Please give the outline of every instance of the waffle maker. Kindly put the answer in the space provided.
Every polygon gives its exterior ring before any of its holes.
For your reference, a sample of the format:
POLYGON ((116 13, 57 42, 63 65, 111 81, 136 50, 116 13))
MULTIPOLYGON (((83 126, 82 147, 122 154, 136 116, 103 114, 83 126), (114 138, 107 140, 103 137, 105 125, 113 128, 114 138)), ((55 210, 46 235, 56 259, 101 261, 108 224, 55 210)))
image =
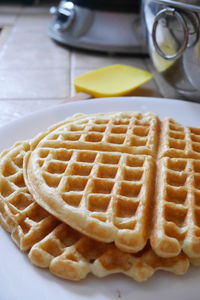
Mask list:
POLYGON ((49 36, 56 41, 66 45, 85 49, 101 51, 112 53, 123 53, 146 54, 147 52, 144 35, 141 24, 140 13, 140 0, 71 0, 73 1, 62 0, 57 7, 53 7, 49 10, 53 16, 52 21, 49 27, 49 36))

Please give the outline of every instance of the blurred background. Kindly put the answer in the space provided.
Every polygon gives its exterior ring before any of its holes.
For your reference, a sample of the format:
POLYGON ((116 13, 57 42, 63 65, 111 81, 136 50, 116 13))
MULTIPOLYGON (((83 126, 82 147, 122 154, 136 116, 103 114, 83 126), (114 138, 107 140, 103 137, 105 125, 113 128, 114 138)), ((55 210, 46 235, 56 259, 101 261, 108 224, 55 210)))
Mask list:
MULTIPOLYGON (((97 1, 85 0, 61 1, 28 0, 14 1, 0 1, 0 105, 1 109, 0 118, 0 126, 10 121, 34 111, 58 104, 64 100, 68 101, 70 96, 74 95, 73 79, 77 76, 99 68, 114 64, 125 64, 155 73, 147 53, 147 48, 142 30, 139 11, 140 1, 126 0, 106 0, 97 1), (74 11, 74 4, 77 4, 74 11)), ((153 79, 134 92, 135 96, 157 96, 174 97, 174 92, 157 77, 153 79)))

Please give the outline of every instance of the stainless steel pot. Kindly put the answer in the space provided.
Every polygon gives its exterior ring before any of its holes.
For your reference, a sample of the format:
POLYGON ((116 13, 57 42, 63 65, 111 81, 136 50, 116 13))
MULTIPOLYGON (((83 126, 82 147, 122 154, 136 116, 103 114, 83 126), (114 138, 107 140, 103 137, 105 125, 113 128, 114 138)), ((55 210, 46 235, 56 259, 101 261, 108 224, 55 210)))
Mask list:
POLYGON ((181 1, 177 0, 143 0, 143 11, 148 40, 150 54, 154 65, 156 69, 170 85, 174 87, 179 94, 187 99, 194 100, 200 102, 200 0, 181 1))

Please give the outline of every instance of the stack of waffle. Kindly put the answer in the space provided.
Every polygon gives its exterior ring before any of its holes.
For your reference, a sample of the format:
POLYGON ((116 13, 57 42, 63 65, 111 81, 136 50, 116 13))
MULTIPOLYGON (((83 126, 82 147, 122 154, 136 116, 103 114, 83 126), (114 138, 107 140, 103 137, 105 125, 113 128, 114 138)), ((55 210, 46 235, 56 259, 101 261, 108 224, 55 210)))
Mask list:
POLYGON ((11 233, 11 237, 21 250, 27 252, 32 263, 38 267, 47 268, 55 275, 70 280, 82 280, 90 272, 99 277, 105 276, 112 273, 121 272, 138 281, 143 281, 152 276, 154 272, 160 269, 183 275, 188 269, 190 262, 200 266, 200 128, 184 127, 169 118, 161 122, 156 115, 136 113, 111 113, 106 114, 85 115, 80 114, 55 125, 31 140, 15 144, 11 149, 2 152, 0 159, 0 222, 3 228, 11 233))

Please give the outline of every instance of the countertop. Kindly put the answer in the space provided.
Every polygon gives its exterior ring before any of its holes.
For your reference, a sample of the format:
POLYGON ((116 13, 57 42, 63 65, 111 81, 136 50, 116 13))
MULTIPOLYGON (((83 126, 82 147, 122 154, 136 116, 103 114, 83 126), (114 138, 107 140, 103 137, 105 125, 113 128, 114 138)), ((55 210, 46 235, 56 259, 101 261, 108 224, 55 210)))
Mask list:
MULTIPOLYGON (((83 51, 64 48, 52 41, 47 35, 48 26, 51 20, 48 7, 34 6, 36 7, 10 6, 1 6, 0 7, 0 112, 0 126, 2 126, 10 121, 38 110, 58 104, 74 94, 73 84, 73 80, 76 76, 98 68, 113 64, 125 64, 137 67, 154 72, 149 58, 144 58, 132 56, 112 56, 83 51)), ((135 91, 133 95, 137 96, 174 97, 173 91, 155 74, 153 79, 135 91)))

